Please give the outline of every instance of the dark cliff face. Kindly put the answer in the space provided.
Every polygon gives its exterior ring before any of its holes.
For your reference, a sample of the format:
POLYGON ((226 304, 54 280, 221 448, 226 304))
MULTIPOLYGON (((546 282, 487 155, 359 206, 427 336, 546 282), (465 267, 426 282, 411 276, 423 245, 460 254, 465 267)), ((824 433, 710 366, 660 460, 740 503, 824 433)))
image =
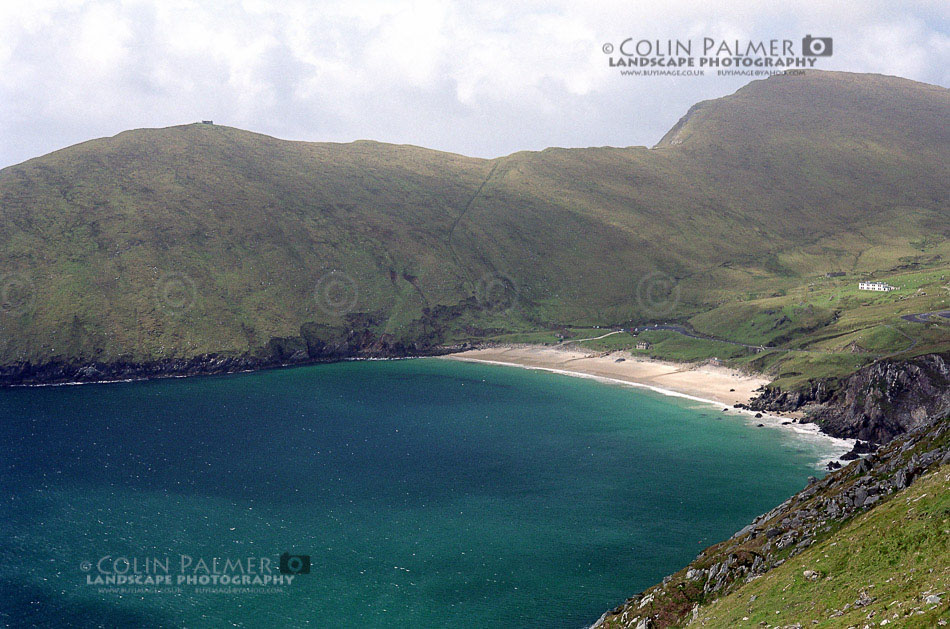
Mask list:
POLYGON ((821 379, 810 382, 803 390, 785 391, 778 388, 769 387, 757 397, 750 401, 748 408, 759 411, 788 412, 796 411, 807 405, 826 403, 832 398, 838 386, 837 381, 830 379, 821 379))
POLYGON ((468 347, 445 347, 433 341, 406 342, 385 334, 380 334, 366 327, 343 329, 305 323, 299 336, 272 338, 262 349, 242 354, 208 354, 187 358, 173 357, 144 362, 125 360, 105 362, 80 362, 58 359, 43 363, 20 362, 0 366, 0 386, 13 386, 51 384, 71 382, 98 382, 231 373, 284 366, 369 358, 402 358, 416 356, 440 355, 468 347))
POLYGON ((950 356, 931 354, 904 361, 884 360, 865 367, 841 380, 817 380, 804 390, 791 392, 769 389, 750 404, 750 408, 769 411, 790 411, 808 407, 809 413, 805 421, 815 422, 827 433, 836 437, 860 439, 882 444, 923 424, 928 418, 950 412, 950 356))
MULTIPOLYGON (((356 359, 388 359, 439 355, 469 349, 469 343, 446 344, 447 325, 471 314, 493 309, 494 304, 483 304, 472 298, 457 306, 439 306, 424 309, 423 316, 406 324, 397 335, 386 332, 386 319, 377 313, 357 312, 345 315, 343 325, 330 325, 313 322, 301 324, 298 335, 273 337, 264 344, 241 353, 231 352, 208 353, 196 356, 176 356, 144 361, 123 358, 108 361, 75 359, 59 356, 45 362, 21 361, 0 365, 0 387, 9 386, 147 379, 164 377, 219 374, 286 366, 356 359)), ((477 328, 460 324, 458 328, 474 337, 501 333, 501 329, 477 328)))
POLYGON ((878 443, 886 443, 895 437, 921 426, 932 416, 950 413, 950 364, 946 357, 934 354, 920 357, 906 362, 879 362, 862 369, 846 380, 831 399, 829 404, 813 413, 811 417, 825 432, 837 436, 857 438, 878 443))

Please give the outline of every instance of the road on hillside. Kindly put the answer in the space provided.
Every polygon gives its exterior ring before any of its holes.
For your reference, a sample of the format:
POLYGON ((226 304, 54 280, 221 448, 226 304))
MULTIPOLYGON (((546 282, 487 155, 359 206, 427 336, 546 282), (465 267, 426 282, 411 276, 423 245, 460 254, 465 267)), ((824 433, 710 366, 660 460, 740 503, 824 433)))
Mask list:
POLYGON ((624 330, 615 330, 602 335, 601 336, 581 339, 571 339, 562 341, 562 344, 571 343, 590 341, 594 340, 598 340, 612 335, 622 333, 624 330))
POLYGON ((910 351, 916 347, 919 341, 909 335, 903 331, 893 326, 884 324, 884 326, 896 332, 911 341, 911 343, 908 347, 888 355, 884 356, 884 359, 901 353, 910 351))
MULTIPOLYGON (((639 332, 655 330, 661 330, 672 331, 691 338, 718 342, 753 349, 757 349, 763 346, 747 344, 700 334, 690 330, 683 326, 675 324, 657 324, 649 326, 641 326, 633 329, 635 332, 639 332)), ((778 348, 768 348, 772 350, 778 348)))
POLYGON ((932 317, 938 316, 946 319, 950 319, 950 310, 945 310, 943 311, 938 311, 923 313, 905 315, 901 316, 901 319, 911 322, 918 323, 925 323, 930 322, 932 317))
MULTIPOLYGON (((718 342, 755 350, 763 350, 827 355, 840 353, 826 351, 784 348, 748 344, 714 337, 698 333, 678 324, 656 324, 647 326, 639 326, 632 329, 633 333, 655 330, 671 331, 690 338, 718 342)), ((868 351, 865 355, 884 358, 912 350, 918 344, 918 340, 891 325, 885 325, 909 340, 911 345, 901 350, 887 355, 868 351)), ((950 320, 950 310, 927 313, 905 315, 900 318, 907 321, 924 323, 928 321, 931 316, 939 316, 950 320)), ((601 339, 616 334, 626 332, 622 329, 612 331, 597 337, 578 339, 564 340, 562 344, 583 342, 601 339)))
MULTIPOLYGON (((658 324, 634 328, 635 332, 654 330, 668 330, 694 339, 713 341, 747 348, 755 350, 759 349, 771 351, 789 352, 822 355, 837 354, 841 352, 786 348, 747 344, 700 334, 690 330, 684 326, 673 324, 658 324)), ((887 355, 890 356, 911 350, 918 344, 917 340, 898 329, 891 326, 886 326, 899 333, 910 341, 910 345, 896 353, 887 355)), ((866 356, 879 357, 887 357, 879 353, 866 352, 866 356)), ((950 310, 939 314, 950 319, 950 310)))

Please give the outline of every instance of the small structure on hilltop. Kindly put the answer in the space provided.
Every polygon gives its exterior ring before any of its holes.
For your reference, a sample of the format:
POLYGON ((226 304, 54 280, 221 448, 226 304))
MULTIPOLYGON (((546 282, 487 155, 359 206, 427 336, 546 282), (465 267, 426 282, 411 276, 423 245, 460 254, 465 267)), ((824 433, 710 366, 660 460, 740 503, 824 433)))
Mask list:
POLYGON ((203 120, 202 119, 201 124, 206 125, 213 125, 213 121, 211 120, 203 120))
POLYGON ((636 349, 641 350, 648 350, 652 347, 651 343, 650 343, 646 341, 638 341, 636 345, 636 349))
POLYGON ((859 282, 859 290, 886 292, 898 289, 884 282, 868 281, 859 282))

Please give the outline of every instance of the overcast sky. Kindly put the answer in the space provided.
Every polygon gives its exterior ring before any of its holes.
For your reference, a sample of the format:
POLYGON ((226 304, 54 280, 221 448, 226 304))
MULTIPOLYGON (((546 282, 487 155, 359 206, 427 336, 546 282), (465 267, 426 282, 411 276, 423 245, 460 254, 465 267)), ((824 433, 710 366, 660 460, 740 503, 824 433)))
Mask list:
POLYGON ((485 157, 550 146, 653 145, 695 101, 730 94, 751 78, 621 76, 603 51, 604 44, 617 45, 625 39, 793 39, 797 46, 804 34, 834 38, 833 56, 817 60, 817 68, 891 74, 950 87, 950 2, 931 2, 859 1, 814 2, 741 0, 725 9, 708 0, 515 2, 333 1, 310 2, 251 0, 236 2, 32 0, 28 2, 0 2, 0 168, 93 137, 109 136, 130 128, 166 126, 204 119, 290 139, 325 141, 376 140, 417 145, 485 157))

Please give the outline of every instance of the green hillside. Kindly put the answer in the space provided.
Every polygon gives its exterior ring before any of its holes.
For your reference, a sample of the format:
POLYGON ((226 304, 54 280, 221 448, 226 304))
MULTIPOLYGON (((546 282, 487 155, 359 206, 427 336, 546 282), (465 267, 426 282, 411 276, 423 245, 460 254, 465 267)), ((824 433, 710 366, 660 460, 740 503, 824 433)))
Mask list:
POLYGON ((950 621, 950 604, 947 593, 950 582, 950 568, 947 558, 950 553, 950 537, 946 530, 950 508, 950 470, 944 465, 887 503, 855 519, 835 534, 762 577, 702 610, 692 625, 706 627, 758 627, 762 622, 782 625, 789 621, 822 628, 849 627, 872 621, 879 627, 883 621, 904 628, 926 628, 950 621), (815 581, 803 577, 805 570, 812 570, 820 575, 815 581))
POLYGON ((711 629, 743 627, 816 627, 839 628, 871 626, 932 627, 950 622, 950 492, 950 416, 925 425, 820 480, 813 478, 807 487, 736 533, 733 537, 705 549, 686 567, 603 615, 593 627, 597 629, 660 629, 666 627, 707 627, 711 629))
MULTIPOLYGON (((846 271, 849 279, 886 273, 929 272, 938 291, 950 256, 950 130, 950 90, 892 77, 815 72, 753 82, 733 95, 696 105, 656 147, 550 149, 482 160, 413 147, 362 141, 350 144, 290 142, 228 127, 198 124, 130 131, 67 148, 0 171, 0 366, 17 363, 147 361, 210 354, 286 358, 345 338, 350 350, 411 352, 447 343, 579 326, 679 321, 718 338, 781 345, 828 330, 822 340, 833 353, 857 329, 839 316, 858 302, 806 304, 810 282, 828 271, 846 271), (762 329, 777 308, 788 314, 773 330, 762 329)), ((898 313, 885 307, 873 324, 887 323, 898 313)), ((939 348, 948 340, 939 329, 932 345, 939 348)))

